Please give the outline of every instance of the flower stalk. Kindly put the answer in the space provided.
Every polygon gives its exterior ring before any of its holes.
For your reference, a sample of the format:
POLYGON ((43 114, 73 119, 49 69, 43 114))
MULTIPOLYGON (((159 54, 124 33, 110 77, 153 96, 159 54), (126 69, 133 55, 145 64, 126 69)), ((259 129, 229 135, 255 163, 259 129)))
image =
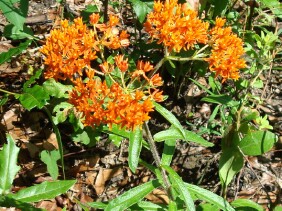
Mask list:
POLYGON ((161 169, 161 160, 156 147, 155 142, 150 131, 148 124, 148 122, 145 122, 144 125, 144 127, 148 142, 151 151, 155 162, 157 167, 159 168, 161 173, 164 184, 165 189, 167 193, 167 194, 172 201, 174 197, 172 193, 171 192, 171 184, 165 171, 162 167, 161 169))

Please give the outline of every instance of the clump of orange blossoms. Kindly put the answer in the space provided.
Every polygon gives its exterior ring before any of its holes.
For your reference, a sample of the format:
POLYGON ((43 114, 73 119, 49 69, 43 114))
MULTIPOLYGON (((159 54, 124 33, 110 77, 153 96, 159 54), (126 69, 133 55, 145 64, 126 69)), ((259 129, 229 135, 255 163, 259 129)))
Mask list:
POLYGON ((70 102, 75 106, 77 110, 83 114, 84 120, 84 124, 92 126, 103 124, 108 124, 111 128, 113 123, 131 130, 142 125, 146 121, 150 120, 149 112, 153 111, 153 100, 158 101, 158 102, 163 100, 162 92, 157 89, 158 86, 162 85, 162 80, 158 75, 154 75, 150 80, 145 73, 153 69, 151 65, 147 62, 138 61, 138 64, 143 64, 138 67, 133 73, 129 73, 126 68, 128 67, 127 59, 125 59, 119 55, 115 57, 115 66, 106 62, 100 65, 101 70, 106 75, 110 75, 117 66, 121 72, 129 75, 121 79, 123 81, 116 81, 111 85, 107 85, 107 83, 94 76, 94 71, 87 71, 88 82, 84 82, 81 78, 75 79, 75 86, 73 90, 70 94, 70 102), (135 80, 142 81, 145 77, 144 87, 130 88, 135 80), (126 83, 127 87, 123 87, 126 83))
POLYGON ((224 28, 225 20, 221 18, 217 18, 215 25, 210 31, 212 48, 211 52, 211 56, 205 60, 209 63, 210 70, 215 72, 217 77, 219 74, 223 78, 223 82, 228 79, 232 79, 237 80, 239 77, 239 68, 246 68, 246 63, 242 56, 245 52, 243 48, 243 42, 236 34, 232 33, 231 27, 224 28))
MULTIPOLYGON (((152 12, 148 14, 147 19, 144 25, 145 29, 149 34, 152 40, 157 40, 158 45, 162 43, 168 50, 168 54, 172 51, 176 52, 180 52, 181 49, 187 50, 192 49, 195 44, 207 44, 212 47, 210 58, 201 58, 205 61, 209 63, 209 69, 217 74, 215 76, 221 76, 223 82, 228 79, 233 79, 237 80, 239 77, 239 69, 247 66, 242 56, 244 54, 243 43, 241 39, 237 35, 232 32, 231 27, 224 28, 225 20, 220 18, 216 19, 215 27, 209 30, 209 24, 199 19, 196 12, 188 8, 187 4, 177 4, 177 0, 167 0, 163 2, 159 0, 154 2, 154 7, 152 12)), ((207 47, 206 45, 203 49, 207 47)))
POLYGON ((111 128, 114 123, 127 129, 133 130, 137 127, 139 127, 146 121, 150 119, 149 112, 153 111, 154 106, 152 101, 163 101, 162 91, 157 88, 163 84, 161 77, 157 74, 149 76, 149 73, 154 70, 153 66, 148 62, 139 61, 135 71, 129 71, 129 66, 128 59, 121 55, 115 56, 114 63, 109 63, 105 61, 103 53, 105 47, 114 50, 130 45, 126 30, 120 32, 117 26, 120 20, 115 16, 110 15, 108 23, 99 23, 100 18, 98 14, 92 14, 90 17, 90 22, 94 28, 90 29, 83 23, 81 18, 75 19, 72 25, 67 20, 61 21, 61 27, 52 31, 41 51, 45 56, 45 64, 47 67, 45 73, 45 78, 53 78, 56 80, 70 80, 74 85, 73 89, 69 94, 69 102, 73 104, 76 110, 81 113, 83 123, 87 126, 97 126, 101 124, 107 124, 111 128), (93 60, 97 59, 99 56, 104 62, 97 67, 91 66, 93 60), (99 72, 99 76, 95 75, 95 72, 99 72), (105 78, 112 80, 106 82, 105 78), (96 68, 100 68, 100 73, 96 68), (102 77, 97 77, 103 75, 102 77))
POLYGON ((121 47, 125 47, 129 45, 128 34, 124 31, 119 32, 116 26, 119 22, 117 17, 110 15, 108 24, 97 24, 99 19, 99 14, 94 14, 96 20, 94 30, 89 28, 82 22, 82 18, 75 18, 73 24, 71 24, 66 20, 61 21, 61 27, 51 31, 50 37, 47 38, 46 43, 40 51, 45 55, 45 64, 47 67, 45 73, 45 78, 53 78, 57 80, 73 79, 73 77, 81 76, 85 69, 91 70, 92 68, 90 62, 97 58, 97 52, 102 50, 100 48, 105 46, 111 49, 117 49, 121 47), (99 35, 96 29, 100 26, 102 27, 101 31, 102 35, 99 35))
POLYGON ((187 4, 177 4, 177 0, 168 0, 164 2, 158 1, 154 1, 154 7, 152 12, 148 14, 147 19, 144 25, 146 31, 148 32, 152 39, 156 39, 159 44, 162 43, 167 47, 169 52, 173 50, 173 51, 178 52, 182 49, 187 50, 193 48, 194 45, 199 43, 206 44, 208 40, 208 30, 209 24, 201 20, 197 17, 197 13, 193 10, 189 9, 187 4))

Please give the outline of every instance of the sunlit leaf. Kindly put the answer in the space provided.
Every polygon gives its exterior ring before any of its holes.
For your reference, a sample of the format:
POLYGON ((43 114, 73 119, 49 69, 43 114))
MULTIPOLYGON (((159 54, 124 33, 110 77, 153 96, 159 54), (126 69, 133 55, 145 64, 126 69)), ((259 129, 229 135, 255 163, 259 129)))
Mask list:
POLYGON ((253 131, 249 133, 240 141, 239 146, 241 150, 242 150, 244 154, 253 156, 260 155, 268 151, 272 148, 274 144, 277 140, 277 136, 273 133, 269 131, 253 131))
POLYGON ((135 131, 131 132, 129 140, 129 155, 128 160, 129 166, 133 173, 135 173, 136 169, 138 166, 139 158, 142 147, 142 130, 140 129, 135 129, 135 131))
POLYGON ((49 152, 50 151, 45 150, 41 152, 40 155, 41 160, 47 165, 47 170, 48 172, 51 176, 53 180, 56 180, 58 178, 58 174, 59 172, 57 162, 60 158, 60 154, 58 150, 54 150, 49 152))
POLYGON ((62 181, 51 181, 53 182, 46 181, 38 185, 36 185, 23 189, 20 190, 20 191, 10 197, 14 197, 13 198, 22 202, 30 202, 28 203, 37 202, 43 200, 53 199, 57 196, 61 194, 66 192, 68 190, 75 184, 76 180, 64 180, 62 181))
POLYGON ((200 136, 195 133, 194 132, 183 129, 183 130, 185 134, 185 138, 183 138, 183 136, 180 132, 180 131, 172 127, 168 129, 157 133, 154 136, 154 140, 156 141, 171 140, 175 140, 180 139, 189 142, 189 141, 197 143, 203 146, 210 147, 214 145, 213 143, 207 141, 200 136))
POLYGON ((19 44, 20 45, 14 48, 11 48, 6 52, 1 53, 0 56, 0 64, 4 64, 3 63, 8 61, 14 56, 18 55, 30 45, 31 41, 32 40, 28 40, 24 42, 19 44))
POLYGON ((156 188, 160 186, 160 184, 157 180, 153 180, 138 186, 129 190, 111 201, 109 203, 105 209, 105 211, 123 211, 127 209, 129 207, 138 202, 142 199, 148 194, 156 188))
POLYGON ((24 108, 25 108, 28 110, 30 110, 36 107, 39 108, 41 108, 47 104, 47 99, 48 101, 50 97, 49 96, 40 85, 36 85, 31 88, 27 88, 24 93, 16 95, 16 96, 20 101, 24 108))
POLYGON ((147 0, 142 0, 144 1, 138 0, 128 0, 132 3, 133 9, 134 11, 137 16, 137 17, 141 24, 145 19, 146 15, 152 10, 154 1, 150 0, 149 1, 147 0))
POLYGON ((15 142, 10 134, 7 134, 7 144, 4 144, 3 148, 0 152, 0 194, 4 194, 8 193, 12 185, 14 179, 17 173, 20 169, 20 168, 17 164, 17 159, 19 151, 19 149, 16 145, 15 142))
POLYGON ((168 172, 170 180, 172 181, 172 185, 176 188, 179 193, 184 201, 187 208, 187 210, 191 211, 195 211, 195 208, 193 200, 190 194, 188 189, 185 186, 185 184, 182 179, 171 167, 167 166, 162 166, 162 168, 163 168, 168 172))

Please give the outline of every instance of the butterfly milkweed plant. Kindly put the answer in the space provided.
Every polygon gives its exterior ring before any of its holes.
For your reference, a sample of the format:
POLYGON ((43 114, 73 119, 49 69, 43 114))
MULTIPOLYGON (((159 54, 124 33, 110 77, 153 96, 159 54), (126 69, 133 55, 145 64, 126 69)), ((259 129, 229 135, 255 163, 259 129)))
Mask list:
MULTIPOLYGON (((135 29, 128 32, 128 27, 118 14, 111 14, 102 17, 100 13, 94 13, 84 20, 81 16, 71 20, 64 19, 51 32, 40 49, 44 62, 43 76, 45 81, 42 86, 33 85, 40 74, 30 79, 24 87, 23 92, 37 92, 37 104, 33 105, 31 100, 26 100, 26 95, 22 94, 15 95, 28 110, 34 108, 45 109, 56 133, 63 176, 64 172, 63 145, 58 124, 65 122, 72 125, 75 134, 88 133, 87 139, 81 141, 84 145, 94 146, 102 135, 108 134, 108 139, 113 141, 115 145, 122 147, 121 142, 125 140, 128 145, 128 167, 134 174, 139 166, 147 167, 154 175, 150 180, 121 193, 121 194, 112 200, 103 202, 92 202, 84 205, 88 207, 107 210, 194 210, 198 207, 204 210, 211 208, 218 210, 235 210, 234 206, 227 201, 227 187, 243 166, 246 156, 259 155, 271 149, 277 137, 259 122, 264 122, 258 113, 254 113, 249 104, 249 90, 258 78, 257 77, 245 87, 241 87, 243 74, 248 66, 247 53, 243 39, 245 35, 241 30, 234 30, 223 14, 211 16, 208 10, 203 10, 199 13, 191 8, 188 3, 180 3, 176 0, 155 1, 150 3, 130 0, 137 17, 135 29), (214 134, 221 138, 221 154, 219 160, 219 177, 221 184, 221 196, 199 186, 187 183, 171 165, 175 150, 185 142, 189 143, 193 142, 204 147, 211 147, 215 144, 203 138, 205 133, 214 134), (183 84, 195 83, 204 93, 202 100, 210 104, 213 110, 205 130, 200 129, 195 132, 190 130, 189 115, 184 118, 177 118, 171 111, 167 99, 177 104, 180 97, 184 95, 183 84), (160 191, 164 197, 163 203, 156 203, 145 198, 156 190, 160 191), (141 159, 142 153, 147 150, 151 152, 153 163, 146 159, 141 159), (161 130, 154 124, 158 118, 165 122, 165 129, 161 130), (198 82, 199 75, 210 78, 207 86, 198 82), (221 120, 217 131, 212 125, 216 116, 221 120), (257 147, 251 147, 251 141, 257 141, 257 147)), ((49 174, 56 180, 58 176, 58 169, 49 174)))

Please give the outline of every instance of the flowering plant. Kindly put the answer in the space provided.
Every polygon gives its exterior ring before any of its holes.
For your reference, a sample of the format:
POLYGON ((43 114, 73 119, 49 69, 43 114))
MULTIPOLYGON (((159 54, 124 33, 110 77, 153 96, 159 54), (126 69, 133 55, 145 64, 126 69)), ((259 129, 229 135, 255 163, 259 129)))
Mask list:
MULTIPOLYGON (((246 51, 240 34, 234 33, 225 18, 217 17, 209 21, 204 19, 186 3, 181 5, 177 0, 157 0, 148 12, 143 31, 146 36, 140 36, 147 45, 154 44, 158 45, 158 60, 150 56, 151 52, 134 54, 138 46, 137 36, 132 38, 116 15, 109 15, 109 20, 104 22, 98 13, 91 14, 86 24, 80 16, 72 21, 62 20, 59 26, 52 31, 40 51, 43 55, 45 68, 43 72, 45 82, 41 85, 36 84, 43 70, 38 71, 23 86, 23 93, 16 93, 0 90, 8 95, 14 95, 28 111, 34 108, 43 109, 48 116, 56 134, 59 150, 41 152, 41 160, 45 163, 53 180, 57 180, 59 172, 56 162, 61 159, 62 175, 65 179, 63 150, 63 146, 58 125, 66 121, 73 126, 73 136, 91 131, 87 140, 80 140, 84 145, 90 145, 99 140, 101 132, 119 137, 114 143, 119 146, 123 139, 128 139, 128 166, 134 174, 140 164, 154 172, 155 179, 138 186, 107 202, 98 202, 88 203, 87 206, 108 210, 144 209, 195 210, 194 200, 206 201, 208 205, 224 210, 233 211, 239 202, 229 204, 226 199, 228 185, 236 174, 242 169, 247 156, 259 155, 270 150, 277 139, 276 135, 265 129, 272 129, 266 118, 262 118, 248 107, 248 89, 253 86, 262 70, 250 83, 244 84, 242 70, 248 66, 246 53, 253 54, 250 49, 246 51), (209 86, 204 86, 192 78, 193 82, 208 94, 200 100, 216 105, 207 123, 206 132, 215 134, 222 138, 221 145, 222 152, 219 162, 219 175, 222 188, 222 197, 198 186, 186 183, 171 166, 178 140, 195 143, 205 147, 211 147, 215 145, 203 138, 201 128, 196 132, 191 131, 167 109, 161 105, 169 96, 165 96, 169 66, 173 69, 172 78, 188 78, 186 70, 200 69, 199 63, 205 66, 204 72, 209 76, 209 86), (168 199, 167 204, 158 205, 141 199, 155 189, 163 189, 168 199), (150 128, 150 120, 156 110, 170 125, 165 129, 152 134, 150 128), (144 147, 151 151, 156 166, 154 166, 139 158, 144 147), (213 130, 213 121, 218 115, 222 124, 219 130, 213 130), (156 142, 162 142, 163 150, 160 157, 156 142), (229 83, 236 86, 223 87, 229 83), (227 90, 229 94, 221 94, 227 90)), ((259 48, 268 47, 268 53, 274 49, 274 43, 279 39, 273 35, 272 37, 256 37, 259 48)), ((14 149, 17 155, 18 149, 9 135, 8 137, 8 148, 14 149)), ((271 60, 267 53, 261 52, 256 57, 264 58, 265 64, 271 60)), ((0 192, 6 193, 11 186, 11 182, 3 188, 0 186, 0 192)), ((139 1, 130 0, 136 13, 140 15, 136 5, 139 1)), ((18 169, 14 157, 12 161, 16 170, 9 174, 14 177, 18 169)), ((68 181, 66 187, 72 186, 75 181, 68 181)), ((64 190, 51 192, 53 197, 64 190)), ((21 192, 12 196, 16 199, 21 197, 21 192)), ((34 188, 31 192, 45 186, 43 184, 34 188)), ((174 87, 181 86, 176 79, 174 87)), ((0 160, 7 151, 5 146, 0 160)), ((0 164, 0 174, 8 176, 7 172, 2 173, 0 164)), ((27 42, 22 48, 27 47, 31 42, 27 42)), ((54 185, 48 184, 52 190, 54 185)))

